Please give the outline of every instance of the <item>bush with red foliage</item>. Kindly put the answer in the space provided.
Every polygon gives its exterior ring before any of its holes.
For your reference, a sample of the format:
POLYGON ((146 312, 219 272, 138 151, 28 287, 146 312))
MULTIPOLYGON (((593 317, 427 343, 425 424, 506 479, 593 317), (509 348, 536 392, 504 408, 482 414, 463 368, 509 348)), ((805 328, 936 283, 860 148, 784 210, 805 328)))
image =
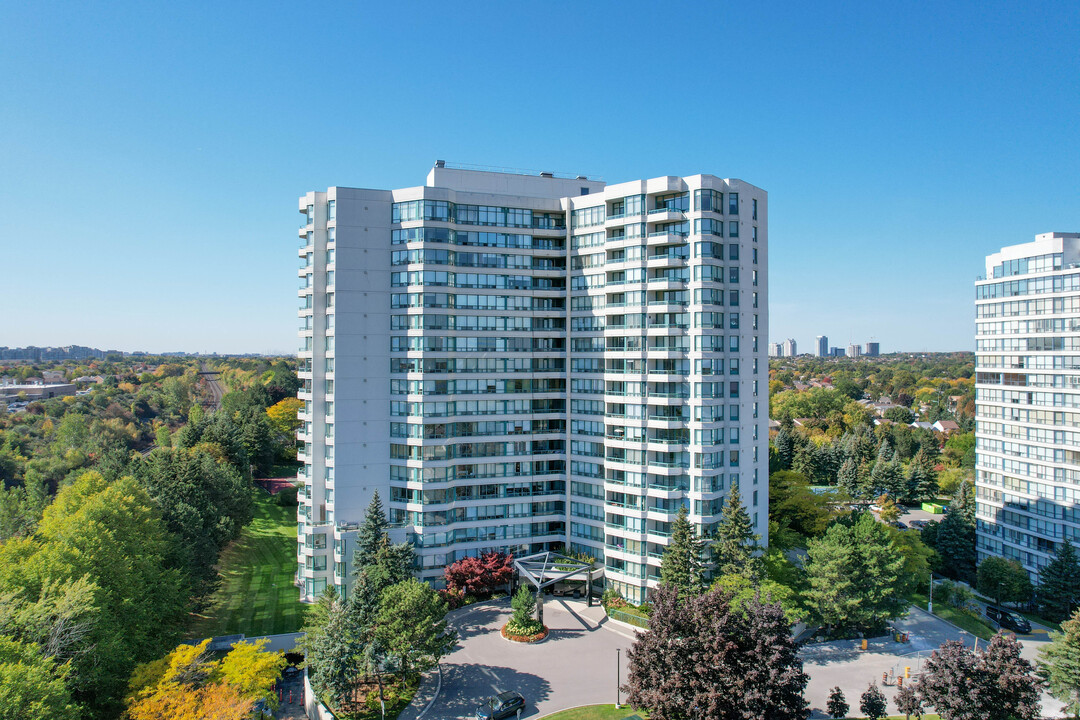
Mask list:
POLYGON ((479 597, 488 597, 511 580, 514 573, 512 555, 499 552, 488 552, 478 557, 466 557, 447 567, 444 572, 448 590, 479 597))

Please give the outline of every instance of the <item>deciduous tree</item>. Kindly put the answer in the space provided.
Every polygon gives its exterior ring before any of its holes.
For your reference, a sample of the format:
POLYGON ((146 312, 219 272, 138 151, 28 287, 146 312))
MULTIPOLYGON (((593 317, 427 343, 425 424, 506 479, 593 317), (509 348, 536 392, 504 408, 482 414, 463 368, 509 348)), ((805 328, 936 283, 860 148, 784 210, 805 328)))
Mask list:
POLYGON ((867 689, 860 697, 860 710, 867 718, 867 720, 880 720, 886 716, 887 712, 887 704, 885 696, 879 688, 874 684, 870 684, 867 689))
POLYGON ((840 687, 836 686, 830 692, 827 702, 826 709, 830 716, 835 719, 846 718, 850 709, 845 697, 840 687))
POLYGON ((977 588, 980 592, 993 598, 998 605, 1004 602, 1020 602, 1030 599, 1033 589, 1027 572, 1019 562, 999 557, 991 556, 986 558, 978 565, 977 578, 977 588))
POLYGON ((1039 717, 1039 682, 1032 672, 1032 664, 1020 657, 1018 644, 1014 637, 998 634, 992 640, 984 653, 977 655, 958 641, 947 641, 928 660, 916 688, 918 696, 926 706, 931 707, 945 720, 1033 720, 1039 717))
POLYGON ((73 700, 66 684, 67 667, 44 655, 35 644, 22 642, 0 635, 0 716, 7 720, 77 720, 83 716, 82 708, 73 700))
POLYGON ((753 601, 744 606, 744 612, 733 612, 728 595, 718 588, 681 601, 673 588, 662 586, 653 592, 653 610, 648 631, 640 635, 628 653, 630 669, 627 686, 628 700, 636 708, 648 708, 652 720, 803 720, 810 714, 802 694, 808 679, 797 655, 789 624, 779 605, 753 601))
POLYGON ((512 556, 501 552, 487 552, 478 557, 466 557, 448 566, 444 572, 447 588, 470 595, 481 596, 489 596, 512 579, 514 573, 512 556))

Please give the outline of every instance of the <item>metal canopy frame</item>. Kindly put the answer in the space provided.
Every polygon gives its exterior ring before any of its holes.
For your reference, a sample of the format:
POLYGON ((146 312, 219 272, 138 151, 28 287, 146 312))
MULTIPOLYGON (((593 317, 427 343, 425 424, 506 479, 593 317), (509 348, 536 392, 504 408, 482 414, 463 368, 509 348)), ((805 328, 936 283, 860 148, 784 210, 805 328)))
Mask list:
POLYGON ((586 595, 588 606, 592 607, 592 584, 594 568, 592 563, 587 563, 554 551, 543 551, 519 558, 514 560, 513 564, 518 573, 524 576, 535 589, 536 599, 536 617, 539 622, 543 623, 543 589, 570 578, 584 574, 586 578, 586 595), (568 571, 564 569, 568 565, 574 568, 568 571))

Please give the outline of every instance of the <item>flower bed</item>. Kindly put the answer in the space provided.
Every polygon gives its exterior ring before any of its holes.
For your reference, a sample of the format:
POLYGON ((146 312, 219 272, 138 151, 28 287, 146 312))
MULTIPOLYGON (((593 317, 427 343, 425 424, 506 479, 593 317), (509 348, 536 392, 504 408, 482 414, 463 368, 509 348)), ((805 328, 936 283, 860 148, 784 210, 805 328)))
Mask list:
POLYGON ((509 631, 510 623, 506 623, 501 629, 501 633, 504 638, 513 642, 526 643, 531 643, 538 642, 546 638, 550 630, 545 626, 541 626, 541 630, 536 633, 528 635, 520 635, 509 631))

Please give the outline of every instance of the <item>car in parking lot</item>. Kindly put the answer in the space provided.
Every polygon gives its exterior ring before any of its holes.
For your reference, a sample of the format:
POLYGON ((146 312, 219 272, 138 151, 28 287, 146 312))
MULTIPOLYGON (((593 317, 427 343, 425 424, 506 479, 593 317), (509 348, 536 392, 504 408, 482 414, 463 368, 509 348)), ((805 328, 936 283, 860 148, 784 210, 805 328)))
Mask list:
POLYGON ((476 720, 501 720, 508 718, 516 717, 519 711, 524 711, 525 701, 521 694, 513 691, 506 691, 490 697, 477 706, 474 716, 476 720))
POLYGON ((900 530, 908 530, 908 525, 901 521, 896 521, 890 524, 900 530))
POLYGON ((924 520, 910 520, 909 523, 910 527, 920 530, 924 529, 928 525, 928 521, 924 520))
POLYGON ((985 609, 985 615, 994 622, 1001 628, 1009 629, 1022 634, 1027 634, 1031 632, 1031 623, 1017 612, 989 605, 985 609))

